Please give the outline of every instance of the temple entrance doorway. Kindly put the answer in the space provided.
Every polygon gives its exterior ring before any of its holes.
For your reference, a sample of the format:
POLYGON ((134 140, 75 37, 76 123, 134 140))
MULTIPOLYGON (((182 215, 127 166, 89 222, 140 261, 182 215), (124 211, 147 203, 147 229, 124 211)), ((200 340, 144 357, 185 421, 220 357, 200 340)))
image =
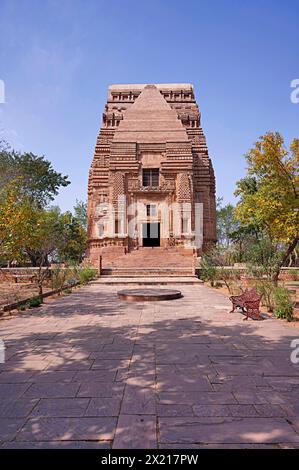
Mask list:
POLYGON ((143 223, 142 226, 142 246, 145 247, 160 247, 160 223, 143 223))

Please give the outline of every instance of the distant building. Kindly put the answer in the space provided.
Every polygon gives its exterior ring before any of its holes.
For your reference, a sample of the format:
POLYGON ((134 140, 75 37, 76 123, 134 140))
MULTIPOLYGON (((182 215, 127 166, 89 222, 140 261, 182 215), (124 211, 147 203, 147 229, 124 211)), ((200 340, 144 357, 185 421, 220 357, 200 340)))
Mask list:
POLYGON ((158 247, 166 249, 179 249, 186 248, 199 254, 216 239, 215 178, 204 135, 201 126, 201 116, 195 100, 193 86, 189 84, 157 84, 155 85, 113 85, 109 87, 109 93, 89 175, 88 198, 88 257, 92 263, 96 263, 100 254, 109 259, 117 258, 138 248, 158 247))

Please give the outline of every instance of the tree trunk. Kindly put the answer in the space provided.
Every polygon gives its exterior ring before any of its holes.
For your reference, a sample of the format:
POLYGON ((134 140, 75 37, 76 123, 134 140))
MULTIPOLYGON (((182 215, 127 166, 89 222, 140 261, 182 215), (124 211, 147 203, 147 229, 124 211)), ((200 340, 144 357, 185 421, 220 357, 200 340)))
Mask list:
POLYGON ((278 281, 280 273, 281 267, 284 265, 288 258, 292 253, 295 249, 298 243, 299 239, 299 237, 296 237, 288 246, 288 247, 285 253, 279 266, 275 272, 272 278, 273 281, 276 287, 278 285, 278 281))
POLYGON ((41 303, 43 303, 43 299, 42 294, 43 296, 43 290, 44 274, 42 270, 44 263, 44 256, 43 254, 40 258, 40 262, 38 272, 38 290, 41 303))
POLYGON ((42 298, 43 292, 43 287, 42 282, 43 281, 39 282, 38 287, 38 291, 41 303, 42 301, 43 303, 43 296, 42 298))
POLYGON ((25 249, 26 252, 31 262, 32 267, 39 267, 41 263, 43 265, 47 263, 47 257, 44 256, 41 252, 28 249, 25 249))
POLYGON ((26 252, 30 260, 32 267, 38 267, 39 265, 39 258, 40 260, 39 254, 33 251, 29 250, 26 249, 26 252))

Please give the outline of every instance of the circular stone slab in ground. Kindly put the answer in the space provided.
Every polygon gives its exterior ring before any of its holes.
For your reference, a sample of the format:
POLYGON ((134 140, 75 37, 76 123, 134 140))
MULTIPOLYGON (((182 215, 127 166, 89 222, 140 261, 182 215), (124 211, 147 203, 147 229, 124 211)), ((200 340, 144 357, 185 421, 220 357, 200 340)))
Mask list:
POLYGON ((161 301, 177 299, 182 297, 181 292, 177 290, 165 289, 125 289, 127 290, 118 291, 117 293, 118 297, 122 300, 133 301, 161 301))

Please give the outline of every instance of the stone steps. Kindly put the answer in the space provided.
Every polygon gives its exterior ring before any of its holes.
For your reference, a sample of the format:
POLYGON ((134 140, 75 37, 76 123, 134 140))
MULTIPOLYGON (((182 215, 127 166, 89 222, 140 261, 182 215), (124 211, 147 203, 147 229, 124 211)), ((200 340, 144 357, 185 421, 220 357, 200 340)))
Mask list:
POLYGON ((150 270, 157 268, 157 267, 169 270, 186 268, 192 271, 194 259, 190 253, 179 252, 170 250, 166 250, 162 248, 142 248, 142 249, 134 251, 116 258, 112 259, 103 258, 103 264, 102 266, 104 270, 109 269, 125 269, 130 268, 134 269, 136 268, 150 270))
POLYGON ((194 272, 192 267, 180 267, 176 266, 159 268, 155 266, 150 267, 121 267, 103 268, 101 274, 107 276, 137 277, 160 276, 165 276, 169 277, 173 276, 177 277, 188 276, 194 276, 194 272))
POLYGON ((155 260, 151 260, 144 263, 144 259, 140 259, 133 263, 130 259, 126 262, 115 262, 102 265, 103 269, 132 269, 136 268, 145 269, 155 269, 157 266, 164 269, 171 269, 175 268, 182 269, 192 269, 193 265, 191 263, 187 263, 179 262, 177 263, 172 260, 169 262, 164 261, 164 262, 160 261, 159 259, 155 260))
POLYGON ((89 284, 94 285, 117 285, 140 286, 152 286, 183 285, 199 285, 204 283, 195 276, 183 277, 170 276, 150 277, 131 277, 107 276, 103 275, 95 280, 90 282, 89 284))
POLYGON ((144 248, 125 254, 113 259, 108 259, 103 256, 101 279, 116 278, 119 280, 124 279, 127 283, 130 278, 132 282, 139 282, 137 278, 146 279, 150 278, 150 284, 155 279, 166 278, 169 280, 175 279, 190 278, 193 284, 194 278, 194 260, 192 251, 166 249, 161 247, 155 248, 144 248))

